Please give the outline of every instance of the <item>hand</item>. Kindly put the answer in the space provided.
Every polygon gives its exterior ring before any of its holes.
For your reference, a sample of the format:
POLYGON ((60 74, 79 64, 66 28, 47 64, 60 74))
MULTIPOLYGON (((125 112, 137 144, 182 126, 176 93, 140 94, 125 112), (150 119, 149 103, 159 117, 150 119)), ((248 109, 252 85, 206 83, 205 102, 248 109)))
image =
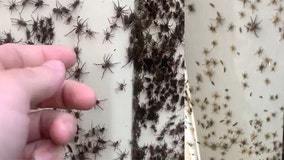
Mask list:
POLYGON ((1 90, 0 95, 0 160, 18 160, 29 159, 52 160, 63 159, 64 154, 63 150, 63 146, 67 144, 73 137, 76 131, 76 119, 70 114, 54 110, 45 110, 30 112, 31 109, 46 108, 51 108, 80 109, 85 110, 89 109, 94 105, 96 100, 95 95, 92 89, 83 84, 73 81, 65 80, 65 68, 71 67, 75 62, 75 54, 70 50, 66 48, 57 46, 37 46, 10 44, 0 45, 0 86, 1 90))

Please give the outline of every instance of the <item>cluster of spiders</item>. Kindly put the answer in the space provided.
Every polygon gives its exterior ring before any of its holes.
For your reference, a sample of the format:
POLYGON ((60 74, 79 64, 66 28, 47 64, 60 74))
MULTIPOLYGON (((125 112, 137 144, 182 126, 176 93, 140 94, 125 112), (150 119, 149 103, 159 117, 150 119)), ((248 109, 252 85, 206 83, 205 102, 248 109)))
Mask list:
MULTIPOLYGON (((122 151, 120 146, 121 140, 113 141, 105 138, 105 134, 107 130, 107 128, 103 125, 98 124, 100 125, 95 126, 91 126, 89 130, 85 130, 81 128, 78 124, 77 127, 76 135, 72 141, 72 143, 68 144, 66 148, 65 157, 66 158, 73 160, 82 159, 98 159, 102 156, 101 152, 102 152, 107 148, 113 148, 113 149, 117 154, 117 160, 123 160, 128 157, 129 153, 125 150, 126 151, 122 151)), ((69 112, 73 113, 76 118, 80 118, 81 114, 80 112, 76 111, 71 111, 69 112)))
POLYGON ((188 19, 193 21, 205 13, 209 16, 204 18, 205 20, 201 22, 191 23, 188 27, 197 26, 203 30, 207 37, 200 41, 194 38, 203 36, 196 33, 190 32, 190 46, 194 46, 198 43, 198 47, 192 47, 188 53, 190 58, 189 69, 189 80, 191 97, 190 102, 192 107, 188 111, 188 119, 193 115, 194 119, 190 120, 195 124, 189 124, 190 128, 196 131, 197 137, 188 143, 190 148, 198 148, 200 153, 208 152, 205 154, 201 154, 199 158, 212 160, 219 159, 227 159, 234 155, 238 159, 281 159, 283 151, 283 141, 282 137, 283 123, 283 115, 284 109, 283 104, 280 100, 282 95, 278 88, 276 75, 280 69, 274 51, 271 47, 265 44, 265 39, 275 38, 274 35, 266 34, 268 30, 275 27, 279 33, 283 33, 280 16, 283 15, 283 8, 279 0, 263 1, 238 0, 232 1, 232 5, 240 10, 237 12, 230 12, 230 14, 225 10, 221 10, 222 5, 225 5, 226 1, 210 3, 202 1, 188 2, 187 7, 188 19), (256 45, 242 43, 242 38, 255 42, 256 45), (269 13, 273 13, 272 19, 258 13, 269 13), (271 26, 265 25, 269 21, 273 22, 271 26))
MULTIPOLYGON (((92 39, 94 39, 97 32, 93 31, 88 25, 87 23, 88 19, 82 19, 82 18, 78 16, 77 19, 76 25, 74 25, 72 30, 64 36, 68 36, 72 33, 76 33, 74 34, 77 35, 77 44, 74 48, 74 51, 76 55, 77 59, 77 65, 69 72, 70 74, 70 78, 72 77, 79 81, 81 80, 81 76, 90 72, 84 72, 85 61, 83 64, 80 57, 81 53, 81 49, 79 44, 80 42, 80 37, 84 35, 85 35, 85 38, 92 39)), ((107 41, 111 42, 110 38, 114 36, 113 32, 118 28, 117 22, 118 20, 123 18, 127 12, 126 6, 121 7, 119 1, 117 1, 117 5, 114 1, 113 3, 115 12, 115 16, 111 17, 112 21, 111 23, 109 19, 110 25, 110 30, 109 32, 107 28, 104 32, 104 36, 103 43, 107 41)), ((102 79, 103 79, 106 72, 108 72, 113 73, 112 68, 121 62, 112 62, 112 56, 114 55, 109 53, 104 55, 102 63, 93 63, 93 64, 101 67, 103 71, 101 78, 102 79)), ((125 91, 125 88, 127 84, 124 82, 118 82, 118 87, 114 90, 119 91, 125 91)))
POLYGON ((129 10, 129 9, 125 8, 127 7, 127 5, 123 6, 121 6, 119 1, 117 1, 117 5, 114 1, 113 3, 115 12, 115 14, 112 18, 111 16, 111 20, 108 19, 108 20, 110 24, 109 29, 107 29, 104 31, 104 35, 105 35, 103 43, 104 42, 108 41, 108 42, 112 43, 110 39, 114 36, 113 32, 118 28, 119 28, 121 27, 117 24, 119 19, 121 19, 123 22, 123 18, 128 14, 129 10))
POLYGON ((141 0, 136 0, 137 9, 132 12, 127 16, 124 17, 124 28, 130 28, 131 32, 130 39, 130 45, 127 50, 127 64, 133 64, 135 76, 134 81, 133 114, 134 116, 132 128, 132 159, 184 159, 184 131, 183 112, 186 98, 184 90, 185 83, 184 70, 185 66, 183 58, 183 50, 182 48, 184 32, 184 1, 177 0, 161 1, 151 0, 147 1, 141 0), (150 132, 150 136, 153 140, 147 143, 143 139, 143 135, 150 132), (163 114, 167 116, 168 122, 161 121, 163 114))
POLYGON ((17 26, 18 31, 20 30, 24 32, 25 33, 25 37, 24 39, 16 40, 10 31, 10 33, 5 33, 7 37, 2 39, 4 40, 1 40, 1 44, 8 43, 23 43, 31 45, 38 44, 42 44, 49 45, 53 44, 53 42, 55 37, 54 24, 52 17, 40 17, 34 18, 32 14, 31 19, 24 19, 21 15, 24 10, 29 4, 31 8, 34 4, 35 9, 34 11, 38 10, 44 6, 44 5, 48 5, 42 1, 38 0, 39 1, 24 1, 18 2, 14 0, 13 1, 9 1, 8 4, 4 4, 7 8, 8 9, 12 12, 18 11, 20 16, 18 17, 20 18, 11 18, 11 22, 13 26, 17 26), (19 11, 18 8, 22 7, 20 8, 22 8, 20 12, 19 11))

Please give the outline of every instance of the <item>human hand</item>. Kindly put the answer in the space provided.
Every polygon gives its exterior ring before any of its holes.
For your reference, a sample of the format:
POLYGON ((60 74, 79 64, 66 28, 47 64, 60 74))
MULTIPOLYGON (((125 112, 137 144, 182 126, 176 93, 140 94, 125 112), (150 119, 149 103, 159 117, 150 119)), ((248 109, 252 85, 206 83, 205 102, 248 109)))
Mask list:
POLYGON ((30 112, 31 109, 46 108, 52 107, 54 108, 77 109, 88 110, 94 105, 96 100, 95 95, 92 89, 81 83, 69 80, 65 80, 65 68, 71 67, 75 62, 75 54, 70 50, 63 47, 55 46, 37 46, 10 44, 0 45, 0 86, 1 90, 0 95, 0 125, 1 129, 0 136, 0 159, 7 160, 37 159, 44 160, 51 160, 64 159, 63 146, 69 142, 75 134, 76 130, 76 119, 70 114, 54 110, 46 110, 30 112))

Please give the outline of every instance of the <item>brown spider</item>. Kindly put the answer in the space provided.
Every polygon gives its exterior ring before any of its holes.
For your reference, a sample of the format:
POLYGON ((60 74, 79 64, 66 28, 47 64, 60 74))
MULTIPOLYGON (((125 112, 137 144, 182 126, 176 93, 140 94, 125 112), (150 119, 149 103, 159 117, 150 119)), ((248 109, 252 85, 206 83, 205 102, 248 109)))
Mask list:
POLYGON ((77 25, 75 25, 74 24, 73 29, 68 33, 64 35, 67 36, 71 33, 74 32, 77 34, 78 41, 79 40, 79 36, 84 33, 84 29, 86 26, 85 24, 88 19, 86 19, 82 22, 83 19, 82 18, 81 20, 79 15, 77 18, 77 25))
POLYGON ((95 106, 94 107, 94 108, 99 107, 102 111, 103 109, 100 105, 100 104, 102 101, 106 101, 108 99, 104 99, 98 100, 97 98, 95 106))
POLYGON ((119 146, 121 141, 119 139, 118 141, 112 142, 111 142, 110 146, 114 147, 114 150, 118 149, 119 146))
POLYGON ((195 6, 192 2, 191 4, 188 4, 187 8, 189 12, 192 12, 190 13, 195 12, 195 6))
POLYGON ((127 158, 128 154, 128 152, 126 152, 126 149, 123 153, 119 148, 120 153, 118 153, 119 155, 118 159, 117 157, 116 160, 125 160, 123 159, 127 158))
POLYGON ((21 16, 19 19, 15 18, 11 18, 11 21, 13 25, 17 25, 18 26, 18 30, 23 27, 24 28, 26 29, 28 25, 28 23, 30 20, 25 21, 21 16))
POLYGON ((94 145, 96 146, 93 146, 91 154, 92 153, 93 153, 95 157, 96 160, 97 156, 101 157, 101 156, 100 152, 105 149, 105 147, 98 144, 94 145))
POLYGON ((125 82, 125 81, 121 83, 120 82, 116 82, 118 83, 118 87, 116 89, 117 93, 119 91, 125 91, 125 88, 127 84, 125 82))
POLYGON ((253 19, 251 16, 250 20, 251 21, 246 24, 248 25, 245 25, 245 26, 247 30, 247 32, 254 32, 255 36, 258 37, 257 32, 259 30, 261 30, 260 26, 259 26, 262 21, 257 22, 257 16, 253 19))
POLYGON ((28 4, 32 4, 32 1, 30 0, 21 0, 19 3, 21 4, 22 8, 20 12, 21 14, 24 9, 28 4))
POLYGON ((47 4, 42 0, 36 0, 38 1, 34 1, 33 3, 35 7, 34 11, 31 13, 33 13, 38 10, 38 9, 43 7, 45 5, 49 5, 47 4))
POLYGON ((72 112, 75 118, 79 120, 81 120, 81 118, 83 114, 82 115, 81 111, 75 111, 75 110, 72 112))
POLYGON ((123 18, 125 14, 126 14, 128 10, 125 9, 126 5, 122 7, 122 5, 121 7, 119 2, 118 0, 116 5, 113 1, 114 7, 114 9, 116 13, 115 12, 116 15, 112 18, 120 19, 118 18, 123 18))
POLYGON ((112 72, 112 73, 114 72, 110 69, 113 67, 117 64, 121 62, 112 63, 111 60, 112 54, 107 54, 109 55, 104 55, 104 59, 103 57, 104 63, 99 63, 101 64, 93 63, 96 65, 102 65, 100 66, 104 69, 101 79, 103 79, 104 74, 106 70, 108 70, 112 72))
POLYGON ((69 4, 68 7, 71 8, 72 11, 76 9, 82 2, 83 4, 83 2, 79 0, 75 0, 69 4))
POLYGON ((6 5, 4 5, 8 7, 11 13, 15 10, 18 11, 17 6, 18 8, 18 2, 15 1, 17 0, 12 0, 8 2, 10 3, 6 5))
POLYGON ((110 41, 108 42, 112 43, 110 40, 111 37, 113 37, 115 36, 111 33, 112 31, 113 30, 109 31, 105 30, 104 33, 105 37, 104 38, 103 43, 106 41, 110 41))
POLYGON ((133 62, 135 58, 135 54, 132 48, 133 47, 129 47, 127 50, 127 57, 126 55, 127 63, 126 64, 122 66, 122 68, 129 64, 131 65, 133 62))
POLYGON ((86 26, 85 33, 85 37, 91 39, 95 38, 95 34, 97 34, 97 32, 96 32, 91 29, 87 27, 86 26))
POLYGON ((117 20, 111 22, 108 18, 108 20, 110 24, 111 31, 116 30, 118 28, 119 28, 121 27, 117 25, 117 20))
POLYGON ((80 49, 78 45, 77 46, 73 48, 74 54, 75 52, 77 62, 81 62, 80 61, 81 47, 80 49))
POLYGON ((73 70, 71 74, 68 78, 68 79, 72 77, 73 77, 78 81, 79 81, 82 75, 82 74, 86 74, 90 72, 84 72, 83 69, 86 63, 86 61, 84 64, 80 66, 80 64, 79 64, 76 66, 74 72, 73 70))

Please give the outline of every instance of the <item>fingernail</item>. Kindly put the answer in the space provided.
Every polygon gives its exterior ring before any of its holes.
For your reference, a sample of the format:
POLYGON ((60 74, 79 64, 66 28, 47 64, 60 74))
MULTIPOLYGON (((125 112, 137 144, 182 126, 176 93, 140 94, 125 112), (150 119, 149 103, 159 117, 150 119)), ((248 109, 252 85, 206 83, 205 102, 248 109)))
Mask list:
POLYGON ((43 64, 43 66, 46 66, 52 69, 56 70, 60 70, 65 69, 65 68, 64 64, 60 61, 56 60, 51 60, 43 64))
POLYGON ((60 146, 58 146, 54 148, 52 152, 49 152, 45 150, 41 150, 36 153, 35 152, 34 159, 32 160, 62 160, 64 157, 64 147, 60 146))
POLYGON ((73 123, 69 120, 65 120, 65 125, 68 132, 69 130, 69 133, 73 134, 71 135, 75 134, 76 130, 76 127, 74 123, 73 123))
POLYGON ((53 156, 49 153, 44 152, 42 153, 43 152, 39 153, 34 156, 34 160, 52 160, 53 156))

